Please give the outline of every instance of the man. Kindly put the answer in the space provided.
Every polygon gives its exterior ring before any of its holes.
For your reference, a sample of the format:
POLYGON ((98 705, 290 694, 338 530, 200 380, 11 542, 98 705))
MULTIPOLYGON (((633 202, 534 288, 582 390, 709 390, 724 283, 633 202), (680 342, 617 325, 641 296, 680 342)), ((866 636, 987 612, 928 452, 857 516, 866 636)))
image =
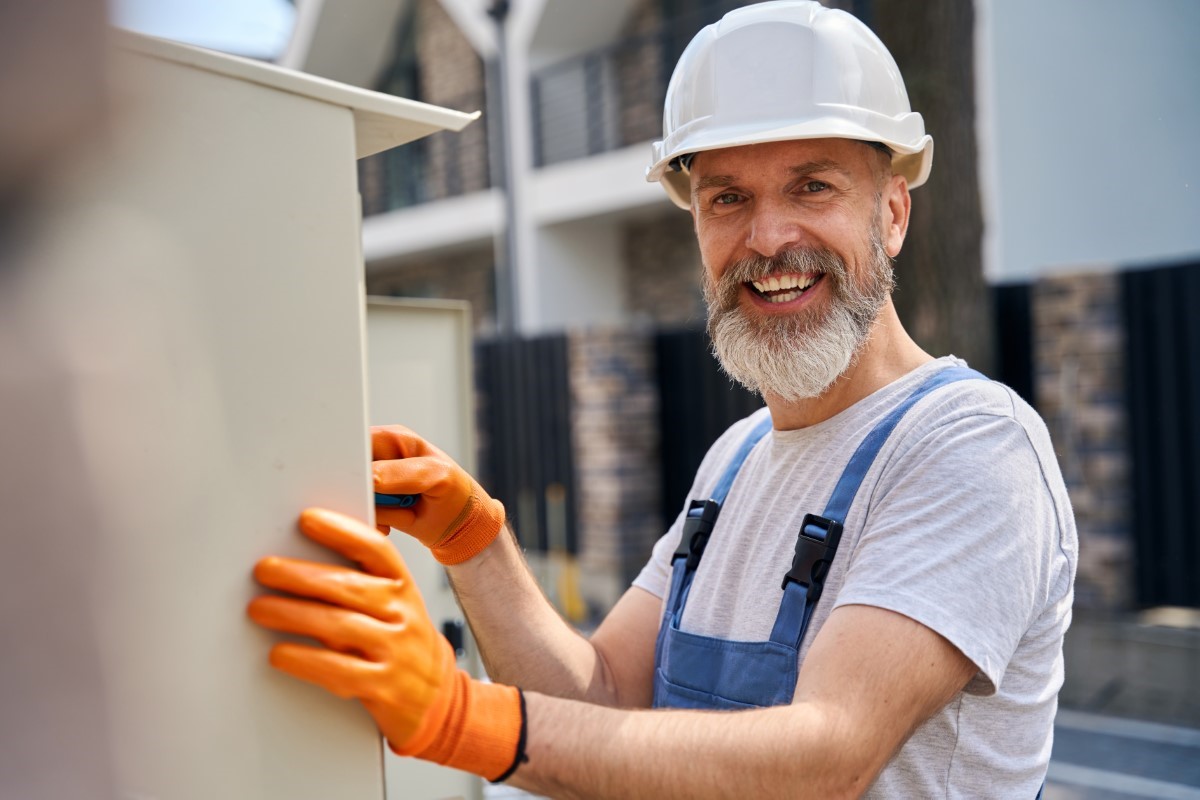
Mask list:
POLYGON ((495 684, 478 683, 456 670, 395 553, 368 526, 328 512, 306 511, 301 529, 363 565, 361 572, 267 558, 255 571, 263 584, 312 599, 258 598, 249 611, 263 625, 316 637, 329 649, 280 644, 271 655, 275 666, 365 703, 394 749, 557 797, 1035 797, 1044 781, 1072 595, 1076 542, 1070 507, 1043 425, 1020 399, 951 358, 933 359, 908 338, 891 304, 891 262, 904 244, 912 188, 928 176, 933 143, 909 105, 898 71, 881 43, 850 15, 791 0, 742 8, 699 34, 682 57, 668 92, 664 133, 649 172, 693 218, 703 260, 711 336, 725 370, 764 397, 768 408, 734 425, 708 452, 686 506, 636 581, 589 641, 572 632, 542 597, 503 525, 503 509, 446 456, 403 427, 373 430, 376 490, 421 496, 411 509, 379 509, 378 522, 417 536, 446 566, 495 684))

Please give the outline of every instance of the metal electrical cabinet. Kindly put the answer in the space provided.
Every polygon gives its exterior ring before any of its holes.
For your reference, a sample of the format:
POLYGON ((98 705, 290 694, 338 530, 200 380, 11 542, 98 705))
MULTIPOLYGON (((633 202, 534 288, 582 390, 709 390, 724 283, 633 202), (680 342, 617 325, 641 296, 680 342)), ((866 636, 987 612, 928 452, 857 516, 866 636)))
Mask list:
MULTIPOLYGON (((432 442, 469 471, 474 471, 475 453, 473 407, 472 339, 469 305, 463 302, 369 298, 367 309, 369 409, 372 424, 404 424, 432 442)), ((448 625, 463 633, 464 651, 459 660, 460 666, 478 674, 477 658, 466 635, 466 626, 442 568, 423 546, 401 532, 392 532, 391 539, 405 559, 422 592, 428 612, 438 628, 448 625)), ((439 800, 443 798, 481 798, 482 782, 473 776, 420 761, 396 757, 389 751, 385 762, 388 800, 439 800)))
MULTIPOLYGON (((94 494, 94 518, 86 521, 98 555, 90 566, 93 623, 105 688, 109 738, 118 796, 131 799, 380 800, 384 797, 383 747, 373 724, 362 708, 268 667, 267 650, 279 638, 248 623, 243 608, 258 591, 250 574, 255 560, 269 552, 331 561, 332 554, 303 540, 294 525, 300 509, 317 505, 372 519, 365 375, 365 306, 355 159, 442 129, 461 129, 472 117, 182 45, 118 32, 113 45, 114 115, 100 156, 61 190, 63 232, 53 245, 67 268, 58 300, 60 332, 76 363, 69 402, 83 439, 81 463, 64 465, 65 490, 94 494)), ((466 384, 454 384, 455 397, 426 409, 433 414, 468 403, 466 384)), ((458 457, 469 456, 469 439, 449 446, 458 457)), ((424 352, 440 343, 435 332, 419 343, 424 352)), ((444 432, 469 430, 458 415, 444 432)))

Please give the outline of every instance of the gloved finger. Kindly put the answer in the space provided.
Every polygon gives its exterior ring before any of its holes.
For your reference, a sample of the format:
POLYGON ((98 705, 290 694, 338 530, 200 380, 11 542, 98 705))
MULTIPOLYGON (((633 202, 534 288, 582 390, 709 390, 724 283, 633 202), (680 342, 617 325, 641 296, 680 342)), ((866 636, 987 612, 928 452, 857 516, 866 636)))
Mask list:
POLYGON ((354 656, 335 652, 327 649, 291 643, 280 643, 270 650, 269 661, 272 666, 297 678, 316 684, 342 698, 360 698, 370 694, 370 688, 377 679, 382 667, 354 656))
POLYGON ((376 506, 376 522, 381 522, 389 529, 393 528, 403 531, 411 530, 417 518, 416 513, 413 508, 388 508, 376 506))
POLYGON ((388 539, 382 537, 368 524, 349 516, 325 509, 311 508, 303 510, 298 524, 302 532, 311 539, 360 564, 368 573, 382 577, 412 582, 405 563, 388 539))
POLYGON ((247 608, 247 615, 259 625, 277 631, 305 636, 318 640, 327 647, 342 653, 360 654, 371 660, 378 660, 382 650, 382 639, 390 633, 379 621, 367 615, 312 601, 270 596, 260 596, 251 601, 247 608))
POLYGON ((402 617, 396 581, 378 577, 348 568, 274 556, 260 559, 254 570, 254 578, 264 586, 291 594, 322 601, 389 622, 399 622, 402 617))
POLYGON ((410 429, 401 425, 390 425, 386 426, 371 426, 370 431, 372 446, 372 460, 400 459, 423 456, 431 456, 446 457, 443 452, 410 429))
POLYGON ((444 495, 448 483, 457 470, 455 465, 441 457, 431 456, 416 456, 394 460, 376 460, 372 464, 374 491, 389 494, 409 494, 436 497, 444 495))

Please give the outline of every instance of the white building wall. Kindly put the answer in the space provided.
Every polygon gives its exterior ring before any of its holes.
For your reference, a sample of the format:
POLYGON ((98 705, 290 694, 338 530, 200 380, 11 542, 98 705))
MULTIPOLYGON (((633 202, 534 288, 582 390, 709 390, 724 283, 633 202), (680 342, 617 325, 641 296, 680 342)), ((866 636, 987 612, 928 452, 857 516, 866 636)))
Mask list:
POLYGON ((979 0, 980 133, 987 225, 986 270, 990 281, 1015 281, 1083 265, 1161 262, 1200 253, 1200 153, 1195 142, 1200 125, 1200 49, 1194 42, 1200 27, 1200 4, 1194 0, 979 0))
POLYGON ((614 220, 592 219, 540 228, 537 234, 539 272, 536 307, 528 309, 526 331, 542 332, 593 325, 618 324, 623 318, 624 290, 621 246, 622 240, 614 220))
MULTIPOLYGON (((644 173, 649 157, 649 144, 564 161, 534 170, 532 149, 534 137, 528 88, 532 68, 600 46, 615 38, 634 4, 633 0, 594 3, 589 0, 531 0, 513 6, 507 23, 508 131, 515 200, 510 209, 500 188, 369 217, 364 222, 364 254, 370 271, 380 271, 412 256, 433 254, 502 234, 511 211, 515 230, 512 279, 517 299, 517 331, 528 334, 584 325, 619 323, 626 315, 621 230, 609 216, 669 204, 659 186, 645 183, 644 173)), ((566 98, 577 96, 581 103, 574 116, 559 114, 558 122, 572 126, 563 151, 543 154, 551 159, 586 155, 588 126, 600 124, 605 142, 615 139, 616 119, 587 120, 582 86, 571 83, 578 73, 564 73, 561 86, 552 81, 549 89, 566 98)), ((495 25, 487 16, 487 3, 477 0, 439 0, 475 47, 486 57, 496 53, 495 25)))
POLYGON ((545 3, 530 44, 530 68, 536 70, 558 61, 601 47, 617 39, 621 26, 635 4, 633 0, 556 0, 545 3))

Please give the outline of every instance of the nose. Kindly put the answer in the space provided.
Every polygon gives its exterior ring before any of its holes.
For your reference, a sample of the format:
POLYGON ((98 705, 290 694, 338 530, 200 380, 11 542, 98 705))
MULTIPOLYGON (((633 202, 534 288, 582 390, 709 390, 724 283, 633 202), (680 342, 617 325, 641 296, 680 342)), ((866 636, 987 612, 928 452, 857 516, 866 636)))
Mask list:
POLYGON ((792 211, 784 207, 779 203, 760 198, 755 203, 750 220, 745 246, 765 257, 770 258, 799 244, 804 236, 802 228, 792 211))

